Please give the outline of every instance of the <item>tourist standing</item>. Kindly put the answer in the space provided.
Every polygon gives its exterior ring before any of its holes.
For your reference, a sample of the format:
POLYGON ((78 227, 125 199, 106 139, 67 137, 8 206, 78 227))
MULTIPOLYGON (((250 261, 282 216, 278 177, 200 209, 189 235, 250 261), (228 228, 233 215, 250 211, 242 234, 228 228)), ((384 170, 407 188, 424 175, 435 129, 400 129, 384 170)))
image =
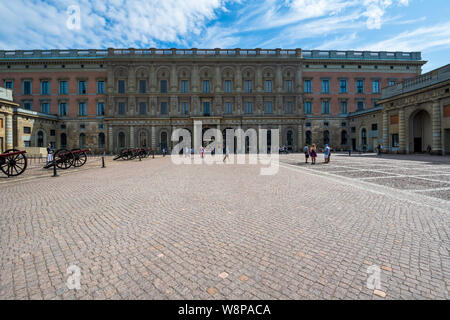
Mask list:
POLYGON ((164 158, 166 154, 166 149, 164 146, 162 150, 163 156, 164 158))
POLYGON ((329 163, 330 151, 330 146, 329 148, 328 144, 325 144, 324 153, 324 163, 329 163))
POLYGON ((303 149, 303 151, 305 155, 305 163, 308 163, 309 155, 309 146, 307 145, 305 145, 303 149))
POLYGON ((377 149, 377 156, 380 156, 381 155, 381 151, 382 147, 380 144, 378 144, 377 149))
POLYGON ((316 159, 317 155, 316 145, 314 143, 310 149, 311 163, 312 165, 316 163, 316 159))
POLYGON ((202 146, 201 145, 200 150, 201 158, 204 158, 204 147, 202 146))
POLYGON ((47 164, 49 164, 53 159, 53 154, 54 152, 50 143, 49 143, 47 147, 47 164))

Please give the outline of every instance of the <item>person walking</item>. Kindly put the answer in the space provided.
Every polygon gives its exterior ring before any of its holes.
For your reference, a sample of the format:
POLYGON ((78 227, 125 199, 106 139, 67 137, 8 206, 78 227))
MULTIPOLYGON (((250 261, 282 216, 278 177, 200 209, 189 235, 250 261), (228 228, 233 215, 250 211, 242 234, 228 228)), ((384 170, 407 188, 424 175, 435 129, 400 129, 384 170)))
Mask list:
POLYGON ((377 156, 381 156, 381 152, 382 146, 379 144, 378 143, 377 150, 377 156))
POLYGON ((166 149, 164 146, 162 150, 163 156, 164 158, 166 154, 166 149))
POLYGON ((307 145, 305 145, 303 149, 303 151, 305 155, 305 163, 308 163, 309 155, 309 146, 307 145))
POLYGON ((329 163, 330 151, 330 146, 329 148, 328 144, 325 144, 324 153, 324 163, 329 163))
POLYGON ((228 146, 226 147, 225 148, 225 155, 223 161, 224 163, 225 161, 225 160, 229 158, 229 150, 228 146))
POLYGON ((50 143, 49 143, 47 147, 47 164, 49 164, 53 159, 53 154, 54 152, 50 143))
POLYGON ((204 152, 205 150, 203 146, 200 147, 201 158, 204 158, 204 152))
POLYGON ((310 149, 311 163, 312 165, 316 163, 316 159, 317 155, 316 145, 314 144, 313 144, 310 149))

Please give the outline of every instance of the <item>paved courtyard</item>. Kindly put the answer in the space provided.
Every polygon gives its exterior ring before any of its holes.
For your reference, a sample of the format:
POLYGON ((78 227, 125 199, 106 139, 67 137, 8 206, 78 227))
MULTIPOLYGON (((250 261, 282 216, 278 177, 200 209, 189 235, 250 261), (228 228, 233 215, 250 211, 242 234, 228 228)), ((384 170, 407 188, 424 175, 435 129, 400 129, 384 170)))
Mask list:
POLYGON ((100 168, 98 159, 92 159, 85 169, 62 173, 58 178, 50 178, 50 172, 34 167, 18 178, 0 178, 0 299, 306 299, 449 299, 450 275, 450 157, 415 156, 333 155, 330 164, 306 165, 302 154, 281 155, 279 173, 273 176, 261 176, 259 165, 174 165, 169 157, 113 163, 108 157, 106 169, 100 168), (70 290, 67 286, 67 267, 75 265, 81 269, 81 290, 70 290), (381 269, 380 289, 376 290, 367 288, 368 270, 372 265, 381 269))

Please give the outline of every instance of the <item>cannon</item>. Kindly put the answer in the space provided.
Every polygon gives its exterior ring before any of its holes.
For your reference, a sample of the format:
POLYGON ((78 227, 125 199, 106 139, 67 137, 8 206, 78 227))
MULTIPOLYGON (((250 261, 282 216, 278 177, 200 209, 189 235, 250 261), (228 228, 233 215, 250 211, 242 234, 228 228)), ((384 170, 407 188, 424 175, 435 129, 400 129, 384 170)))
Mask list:
POLYGON ((1 171, 9 177, 12 176, 17 176, 21 174, 26 170, 27 166, 27 158, 25 155, 26 151, 20 151, 16 149, 8 149, 4 153, 0 154, 0 167, 1 171))
POLYGON ((87 152, 89 152, 89 149, 74 149, 70 150, 66 149, 58 149, 53 156, 53 160, 48 163, 43 167, 46 169, 51 168, 55 164, 59 169, 66 170, 73 166, 74 167, 81 167, 86 163, 87 159, 87 152))
POLYGON ((124 148, 126 149, 121 149, 119 153, 112 159, 115 160, 120 160, 118 159, 127 160, 131 160, 136 158, 137 157, 144 158, 148 157, 151 152, 151 149, 139 148, 124 148))

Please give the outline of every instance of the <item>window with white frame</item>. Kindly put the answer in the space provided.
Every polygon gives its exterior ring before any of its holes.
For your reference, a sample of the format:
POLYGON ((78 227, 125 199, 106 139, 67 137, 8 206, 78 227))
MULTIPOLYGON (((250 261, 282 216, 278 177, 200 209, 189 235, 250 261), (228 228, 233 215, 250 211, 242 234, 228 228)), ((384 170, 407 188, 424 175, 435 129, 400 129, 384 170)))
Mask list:
POLYGON ((306 101, 305 104, 305 114, 311 114, 312 112, 312 102, 310 101, 306 101))
POLYGON ((50 104, 48 102, 45 102, 41 103, 41 112, 44 113, 49 114, 50 112, 50 104))
POLYGON ((105 106, 104 102, 98 102, 97 105, 97 116, 104 116, 105 114, 105 106))
POLYGON ((272 80, 266 80, 265 83, 265 92, 269 93, 272 92, 272 80))
POLYGON ((87 82, 84 80, 79 80, 78 83, 78 94, 87 94, 87 82))
POLYGON ((251 114, 252 112, 252 102, 246 102, 246 109, 245 109, 247 114, 251 114))
POLYGON ((304 80, 304 92, 307 93, 311 93, 312 91, 312 81, 310 80, 304 80))
POLYGON ((230 102, 226 102, 225 105, 225 113, 228 114, 232 114, 232 103, 230 102))
POLYGON ((87 111, 86 102, 80 102, 79 105, 79 111, 78 115, 81 116, 85 116, 87 115, 87 111))
POLYGON ((225 80, 225 93, 231 93, 232 81, 230 80, 225 80))
POLYGON ((272 114, 272 101, 266 101, 266 113, 268 114, 272 114))
POLYGON ((98 80, 97 83, 97 94, 104 94, 105 92, 104 88, 105 82, 102 80, 98 80))
POLYGON ((67 104, 66 102, 63 102, 59 103, 59 116, 67 116, 68 114, 68 109, 67 104))
POLYGON ((47 80, 42 80, 41 83, 41 95, 46 95, 50 94, 50 88, 49 81, 47 80))
POLYGON ((245 92, 247 93, 251 93, 252 91, 252 80, 245 80, 245 92))
POLYGON ((330 112, 330 101, 328 100, 322 100, 322 114, 329 114, 330 112))
POLYGON ((68 81, 66 80, 60 80, 59 83, 59 94, 63 94, 64 95, 68 94, 68 81))
POLYGON ((188 115, 189 113, 189 103, 187 102, 182 102, 182 114, 184 115, 188 115))
POLYGON ((322 93, 329 93, 329 80, 327 79, 322 79, 321 84, 322 82, 322 93))

